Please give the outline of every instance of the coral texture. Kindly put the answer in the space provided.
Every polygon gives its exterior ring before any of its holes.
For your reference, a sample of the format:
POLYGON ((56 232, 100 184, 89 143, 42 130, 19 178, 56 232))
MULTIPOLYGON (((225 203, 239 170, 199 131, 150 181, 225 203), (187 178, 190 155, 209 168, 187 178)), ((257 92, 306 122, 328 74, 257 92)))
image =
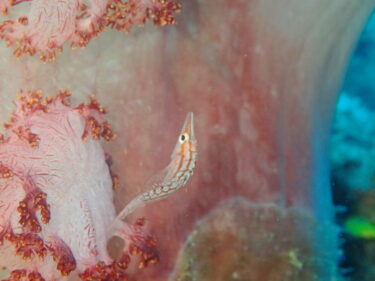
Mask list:
POLYGON ((9 123, 5 125, 6 133, 0 145, 0 236, 2 244, 0 248, 0 263, 11 271, 8 280, 58 280, 64 276, 77 275, 83 280, 126 280, 127 276, 125 272, 132 254, 140 254, 139 267, 145 267, 148 263, 157 261, 157 253, 154 239, 142 232, 143 220, 138 220, 135 225, 128 225, 121 221, 114 227, 110 227, 115 215, 113 200, 113 189, 118 183, 117 178, 110 170, 111 159, 102 149, 99 139, 112 140, 114 136, 110 125, 103 117, 105 111, 93 96, 89 102, 71 108, 67 99, 71 92, 61 92, 56 96, 43 99, 40 91, 32 91, 25 94, 21 93, 9 123), (107 252, 107 242, 115 234, 126 242, 120 260, 113 260, 107 252))
POLYGON ((14 52, 15 57, 25 54, 33 55, 40 52, 40 57, 43 61, 55 59, 56 52, 61 52, 63 44, 68 41, 72 42, 72 47, 83 47, 87 45, 89 41, 95 37, 108 26, 128 33, 133 25, 140 25, 151 19, 156 26, 161 26, 175 23, 173 13, 181 10, 181 5, 173 0, 131 0, 127 1, 119 0, 89 0, 87 5, 81 0, 66 1, 52 0, 14 0, 4 1, 0 1, 0 9, 3 14, 8 14, 9 9, 19 4, 29 5, 29 11, 27 15, 23 15, 4 21, 0 24, 0 37, 6 40, 8 45, 16 43, 17 46, 14 52))
POLYGON ((191 281, 195 280, 216 281, 248 281, 252 280, 273 281, 299 281, 342 280, 336 276, 336 259, 331 257, 339 257, 333 242, 338 229, 332 224, 320 224, 304 210, 300 208, 281 208, 273 204, 252 203, 241 197, 225 200, 194 226, 195 227, 180 253, 175 270, 169 281, 191 281), (329 247, 320 247, 325 245, 329 247))

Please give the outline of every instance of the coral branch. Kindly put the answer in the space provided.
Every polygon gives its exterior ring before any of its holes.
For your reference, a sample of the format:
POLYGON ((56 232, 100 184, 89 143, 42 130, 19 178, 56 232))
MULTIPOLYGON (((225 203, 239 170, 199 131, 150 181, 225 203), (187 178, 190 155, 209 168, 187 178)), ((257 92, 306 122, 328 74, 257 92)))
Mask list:
POLYGON ((27 273, 27 271, 23 269, 19 270, 14 270, 12 271, 10 277, 7 279, 2 280, 5 281, 45 281, 45 280, 41 275, 39 272, 32 271, 32 272, 27 273))
POLYGON ((43 260, 47 253, 47 250, 42 239, 36 234, 31 233, 27 233, 15 234, 11 232, 4 237, 13 244, 16 250, 15 252, 17 256, 18 255, 22 256, 23 259, 30 260, 36 255, 42 260, 43 260))
POLYGON ((76 269, 76 261, 69 247, 65 244, 63 240, 62 240, 57 237, 53 237, 55 238, 51 239, 47 246, 48 250, 49 250, 53 257, 53 260, 57 263, 56 267, 60 272, 62 276, 66 276, 76 269))
POLYGON ((11 273, 10 277, 8 279, 2 280, 5 281, 17 281, 24 280, 25 277, 27 277, 27 271, 25 270, 13 270, 11 273))
POLYGON ((14 132, 19 138, 20 139, 27 141, 31 147, 37 147, 39 143, 39 137, 35 134, 30 131, 30 128, 29 128, 22 126, 18 126, 14 131, 14 132))
POLYGON ((93 139, 98 140, 102 137, 108 141, 112 140, 117 136, 112 132, 110 123, 101 116, 107 112, 99 103, 94 96, 91 96, 89 102, 80 105, 76 107, 76 108, 85 119, 86 120, 85 127, 82 137, 83 140, 86 141, 88 140, 88 136, 91 136, 93 139))
POLYGON ((0 178, 9 178, 13 176, 13 174, 11 170, 7 167, 3 165, 0 162, 0 178))
POLYGON ((108 121, 104 117, 106 111, 93 96, 87 102, 72 108, 69 104, 70 91, 60 91, 56 96, 43 98, 41 91, 22 91, 15 103, 16 107, 6 127, 6 133, 0 145, 0 259, 11 272, 8 281, 27 281, 60 280, 67 276, 78 276, 83 280, 122 281, 128 279, 126 272, 132 255, 136 254, 140 256, 140 269, 158 260, 155 240, 142 231, 143 221, 138 221, 133 227, 122 222, 118 230, 126 242, 126 248, 120 260, 112 260, 107 252, 106 244, 112 233, 108 230, 116 216, 113 204, 113 189, 118 186, 118 177, 111 171, 112 159, 110 155, 105 153, 100 144, 99 139, 112 140, 115 136, 108 121), (10 256, 9 263, 5 256, 10 256), (34 142, 39 145, 30 146, 34 142))
POLYGON ((29 229, 32 232, 41 232, 41 226, 36 216, 36 211, 39 210, 41 214, 41 219, 44 224, 48 223, 50 219, 50 207, 46 201, 47 194, 43 192, 38 188, 34 184, 31 180, 26 180, 24 184, 24 188, 27 193, 26 197, 21 201, 19 203, 17 210, 20 215, 19 224, 24 227, 29 229))
POLYGON ((3 21, 0 25, 0 38, 6 40, 8 45, 17 44, 13 54, 17 57, 25 54, 32 55, 39 53, 42 61, 51 61, 55 59, 57 53, 62 52, 62 47, 65 42, 71 42, 72 47, 85 47, 91 40, 97 36, 108 27, 128 32, 130 31, 133 25, 142 25, 149 20, 152 20, 156 26, 163 26, 176 23, 174 13, 181 11, 181 5, 173 0, 131 0, 127 1, 117 0, 89 0, 87 6, 79 0, 66 1, 50 0, 14 1, 2 1, 0 4, 0 12, 7 15, 9 8, 25 2, 30 2, 29 13, 16 19, 11 19, 3 21))
POLYGON ((126 265, 129 263, 130 257, 129 255, 139 255, 140 259, 138 266, 139 268, 143 268, 148 266, 148 264, 158 262, 159 258, 159 254, 156 245, 156 240, 151 236, 145 234, 142 229, 146 219, 142 218, 137 220, 133 226, 129 226, 121 222, 118 224, 120 224, 115 231, 115 234, 122 238, 126 244, 122 258, 122 260, 126 265))
POLYGON ((85 270, 85 271, 78 276, 84 281, 92 281, 90 280, 103 281, 109 280, 114 281, 127 281, 128 277, 121 268, 120 269, 114 261, 112 264, 106 264, 103 262, 99 262, 94 266, 85 270))
POLYGON ((156 26, 163 26, 173 24, 175 24, 175 19, 172 13, 181 11, 181 4, 168 0, 154 0, 156 1, 148 0, 132 0, 126 1, 118 0, 114 0, 113 3, 108 6, 106 17, 106 24, 109 26, 118 30, 129 32, 134 24, 143 24, 151 18, 156 26))

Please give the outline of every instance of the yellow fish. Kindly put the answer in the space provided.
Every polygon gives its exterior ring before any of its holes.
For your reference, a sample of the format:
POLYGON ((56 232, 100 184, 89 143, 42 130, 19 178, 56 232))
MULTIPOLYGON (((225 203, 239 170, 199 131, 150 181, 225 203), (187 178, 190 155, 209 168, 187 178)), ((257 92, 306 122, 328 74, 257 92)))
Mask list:
POLYGON ((365 239, 375 239, 375 225, 365 218, 357 216, 351 216, 345 221, 344 226, 344 227, 348 233, 354 237, 365 239))

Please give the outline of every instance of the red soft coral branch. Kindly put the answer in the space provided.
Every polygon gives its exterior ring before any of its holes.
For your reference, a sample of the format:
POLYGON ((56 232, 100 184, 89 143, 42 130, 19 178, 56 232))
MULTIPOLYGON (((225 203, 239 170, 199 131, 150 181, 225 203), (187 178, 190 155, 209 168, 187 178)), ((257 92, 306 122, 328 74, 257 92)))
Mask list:
POLYGON ((123 281, 128 279, 126 271, 132 259, 142 268, 158 261, 158 253, 155 240, 143 231, 144 220, 138 220, 135 225, 129 225, 123 221, 118 221, 112 230, 110 226, 116 217, 113 201, 112 188, 118 187, 118 177, 110 171, 112 160, 110 155, 106 154, 97 139, 111 140, 115 136, 108 121, 104 117, 106 111, 93 95, 88 102, 73 107, 69 105, 70 90, 60 91, 56 96, 42 98, 42 91, 36 91, 21 91, 15 104, 16 106, 6 127, 5 135, 0 138, 0 258, 11 273, 7 281, 26 281, 61 280, 67 276, 79 276, 82 280, 123 281), (106 247, 108 240, 117 235, 125 241, 122 257, 116 260, 111 259, 106 247))
POLYGON ((108 27, 127 32, 130 32, 132 25, 142 25, 151 19, 156 26, 170 25, 175 23, 174 13, 181 11, 181 5, 173 0, 89 0, 89 5, 85 5, 82 0, 72 0, 68 1, 54 0, 24 0, 14 1, 0 1, 0 12, 7 15, 8 9, 22 3, 29 2, 30 7, 28 14, 15 19, 6 20, 0 23, 0 38, 6 40, 8 45, 15 43, 17 46, 13 54, 18 57, 25 54, 33 55, 40 52, 41 61, 54 60, 57 53, 62 52, 62 47, 65 42, 71 42, 72 47, 84 47, 94 38, 108 27))

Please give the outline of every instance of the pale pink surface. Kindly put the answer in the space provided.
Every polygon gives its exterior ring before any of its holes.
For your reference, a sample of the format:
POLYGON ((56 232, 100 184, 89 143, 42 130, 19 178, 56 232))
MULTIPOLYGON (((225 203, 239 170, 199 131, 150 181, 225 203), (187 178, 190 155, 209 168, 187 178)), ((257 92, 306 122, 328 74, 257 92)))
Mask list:
MULTIPOLYGON (((322 220, 330 220, 331 210, 327 172, 324 161, 326 138, 336 93, 348 55, 364 21, 373 6, 371 1, 332 1, 316 0, 307 2, 289 0, 277 1, 210 1, 187 1, 176 26, 159 29, 148 27, 137 30, 126 37, 108 31, 84 50, 63 53, 55 64, 43 65, 29 58, 18 60, 9 57, 10 50, 2 50, 2 77, 3 113, 20 85, 25 88, 41 88, 48 92, 67 87, 84 96, 94 91, 109 110, 109 118, 119 136, 117 141, 107 146, 114 156, 114 169, 120 176, 121 188, 116 199, 118 209, 142 190, 148 177, 166 165, 181 122, 187 111, 194 111, 200 153, 195 175, 185 190, 136 214, 146 216, 160 245, 161 262, 151 269, 143 272, 151 280, 166 280, 174 265, 176 255, 195 221, 224 198, 241 195, 255 202, 273 201, 285 206, 298 205, 308 209, 322 220)), ((144 275, 137 274, 134 280, 144 280, 144 275)))

